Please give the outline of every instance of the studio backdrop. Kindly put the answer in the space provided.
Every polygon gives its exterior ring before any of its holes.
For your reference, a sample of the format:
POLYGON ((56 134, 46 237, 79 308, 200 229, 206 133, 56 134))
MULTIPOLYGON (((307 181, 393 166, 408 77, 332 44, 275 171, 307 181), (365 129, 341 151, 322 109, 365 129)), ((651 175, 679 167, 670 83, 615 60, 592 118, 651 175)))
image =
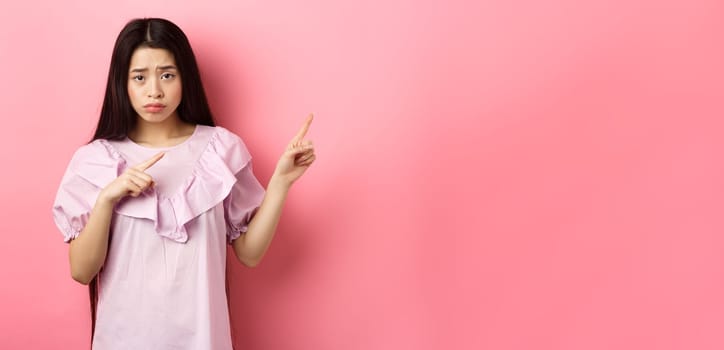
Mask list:
POLYGON ((114 40, 126 21, 138 17, 167 17, 186 31, 199 62, 206 91, 217 123, 241 135, 253 156, 256 175, 265 186, 280 155, 309 112, 316 114, 308 136, 316 145, 317 161, 292 189, 272 246, 258 268, 246 268, 230 255, 228 269, 233 336, 237 349, 588 349, 723 349, 724 339, 724 2, 711 0, 645 1, 602 0, 360 1, 4 1, 0 11, 0 217, 0 349, 85 349, 91 336, 87 289, 70 278, 67 247, 52 220, 51 207, 62 175, 75 149, 90 140, 98 119, 114 40))

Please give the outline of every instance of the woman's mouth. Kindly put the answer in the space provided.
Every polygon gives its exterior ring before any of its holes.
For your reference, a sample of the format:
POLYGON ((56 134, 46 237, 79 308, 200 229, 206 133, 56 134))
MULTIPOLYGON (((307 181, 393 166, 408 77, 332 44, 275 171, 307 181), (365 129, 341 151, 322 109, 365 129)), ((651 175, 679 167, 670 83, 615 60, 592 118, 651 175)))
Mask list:
POLYGON ((165 105, 156 103, 152 103, 144 105, 144 110, 151 113, 157 113, 162 111, 165 107, 165 105))

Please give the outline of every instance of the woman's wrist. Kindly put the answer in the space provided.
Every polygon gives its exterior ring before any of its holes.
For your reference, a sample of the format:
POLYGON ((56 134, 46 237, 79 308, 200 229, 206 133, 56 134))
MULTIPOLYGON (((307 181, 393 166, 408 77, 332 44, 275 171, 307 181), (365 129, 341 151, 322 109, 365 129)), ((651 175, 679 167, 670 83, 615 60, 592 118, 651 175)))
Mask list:
POLYGON ((109 196, 107 192, 105 190, 101 190, 96 200, 97 204, 114 206, 120 199, 116 199, 109 196))
POLYGON ((293 182, 285 179, 283 177, 276 174, 273 174, 269 182, 267 187, 267 191, 272 190, 281 191, 286 193, 290 189, 293 182))

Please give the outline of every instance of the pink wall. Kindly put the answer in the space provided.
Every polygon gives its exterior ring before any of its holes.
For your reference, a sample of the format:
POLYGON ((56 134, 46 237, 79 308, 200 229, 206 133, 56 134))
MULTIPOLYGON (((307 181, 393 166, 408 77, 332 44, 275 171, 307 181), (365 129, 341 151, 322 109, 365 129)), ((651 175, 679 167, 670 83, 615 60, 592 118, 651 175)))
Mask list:
POLYGON ((0 349, 85 348, 90 332, 86 288, 70 280, 66 247, 52 222, 50 208, 63 171, 74 149, 90 137, 99 111, 113 40, 125 22, 135 16, 164 16, 178 23, 192 40, 218 122, 243 136, 256 159, 257 174, 265 184, 281 151, 308 112, 317 112, 309 135, 317 145, 318 161, 292 191, 277 237, 261 266, 250 270, 231 260, 233 325, 239 349, 724 349, 724 121, 724 4, 720 1, 556 1, 450 1, 306 2, 216 1, 194 2, 132 0, 109 2, 79 0, 3 3, 0 13, 0 103, 4 125, 1 141, 0 349))

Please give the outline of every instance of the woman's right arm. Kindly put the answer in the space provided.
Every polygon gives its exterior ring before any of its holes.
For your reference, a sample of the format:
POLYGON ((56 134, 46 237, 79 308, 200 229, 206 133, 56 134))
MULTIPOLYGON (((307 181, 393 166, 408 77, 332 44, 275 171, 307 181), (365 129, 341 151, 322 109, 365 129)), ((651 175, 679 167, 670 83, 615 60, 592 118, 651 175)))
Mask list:
POLYGON ((137 166, 130 167, 102 190, 99 194, 89 216, 88 221, 77 237, 70 242, 69 256, 72 278, 81 284, 88 284, 100 270, 105 261, 107 253, 110 227, 114 206, 124 197, 129 195, 135 198, 148 188, 154 185, 153 179, 144 171, 154 164, 163 157, 164 153, 160 152, 137 166))
POLYGON ((71 275, 73 279, 82 284, 88 284, 98 272, 103 264, 107 253, 109 232, 111 219, 115 202, 104 196, 102 191, 91 212, 86 225, 77 237, 70 242, 69 256, 71 269, 71 275))

